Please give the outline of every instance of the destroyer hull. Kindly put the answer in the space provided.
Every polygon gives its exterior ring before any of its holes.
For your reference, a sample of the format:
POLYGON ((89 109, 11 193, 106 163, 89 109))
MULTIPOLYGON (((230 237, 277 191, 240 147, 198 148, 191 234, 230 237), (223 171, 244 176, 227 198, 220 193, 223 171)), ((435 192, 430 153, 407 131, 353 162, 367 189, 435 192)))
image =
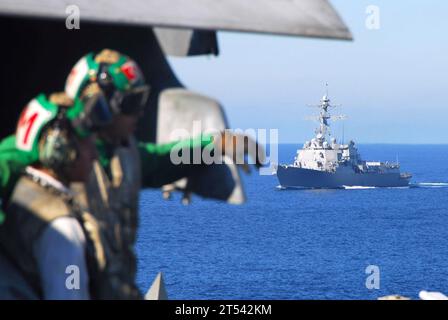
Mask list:
POLYGON ((293 166, 279 165, 277 168, 277 176, 281 186, 286 187, 324 188, 340 188, 349 186, 372 187, 405 187, 409 185, 409 178, 402 177, 399 172, 395 173, 356 173, 352 170, 336 170, 336 172, 329 172, 295 167, 293 166))

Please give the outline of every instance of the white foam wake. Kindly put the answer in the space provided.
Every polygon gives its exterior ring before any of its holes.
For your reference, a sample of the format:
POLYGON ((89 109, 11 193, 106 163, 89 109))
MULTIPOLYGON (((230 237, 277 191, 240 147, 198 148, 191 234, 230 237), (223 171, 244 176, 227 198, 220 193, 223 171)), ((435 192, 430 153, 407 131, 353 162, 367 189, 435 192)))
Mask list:
POLYGON ((442 182, 426 182, 424 183, 416 183, 417 188, 418 187, 431 188, 439 188, 448 187, 448 183, 442 182))
POLYGON ((371 186, 342 186, 343 188, 348 190, 357 189, 374 189, 377 187, 371 186))

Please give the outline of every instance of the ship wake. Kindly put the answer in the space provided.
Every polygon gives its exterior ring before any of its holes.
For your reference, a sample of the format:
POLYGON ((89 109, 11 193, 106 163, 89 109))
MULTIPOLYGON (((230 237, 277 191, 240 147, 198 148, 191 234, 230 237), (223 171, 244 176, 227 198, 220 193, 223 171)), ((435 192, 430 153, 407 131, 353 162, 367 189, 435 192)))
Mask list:
POLYGON ((373 186, 342 186, 343 189, 350 190, 367 189, 374 189, 378 187, 373 186))
POLYGON ((446 188, 448 187, 448 183, 444 182, 421 182, 423 183, 419 183, 411 184, 412 187, 421 188, 446 188))

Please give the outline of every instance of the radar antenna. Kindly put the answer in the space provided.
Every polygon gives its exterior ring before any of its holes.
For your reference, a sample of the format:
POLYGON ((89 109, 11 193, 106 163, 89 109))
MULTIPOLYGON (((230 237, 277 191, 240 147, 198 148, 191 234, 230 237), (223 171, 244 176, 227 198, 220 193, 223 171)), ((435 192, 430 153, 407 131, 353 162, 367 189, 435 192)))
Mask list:
POLYGON ((317 120, 319 123, 319 127, 315 131, 316 135, 316 139, 321 141, 322 143, 327 140, 327 138, 331 137, 329 120, 334 121, 343 120, 347 119, 345 115, 331 115, 328 108, 334 108, 337 106, 331 104, 328 94, 328 82, 325 85, 325 94, 322 98, 319 105, 313 105, 321 110, 318 116, 305 117, 309 120, 317 120))

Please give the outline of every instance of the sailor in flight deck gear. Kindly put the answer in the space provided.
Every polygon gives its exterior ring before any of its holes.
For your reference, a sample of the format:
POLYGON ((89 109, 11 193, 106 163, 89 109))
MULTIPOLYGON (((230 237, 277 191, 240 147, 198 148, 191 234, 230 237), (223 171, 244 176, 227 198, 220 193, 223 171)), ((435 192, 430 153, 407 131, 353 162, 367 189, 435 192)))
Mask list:
MULTIPOLYGON (((142 297, 135 282, 136 270, 136 260, 134 250, 137 230, 139 190, 143 187, 159 187, 168 182, 174 181, 191 173, 193 168, 172 165, 170 158, 171 147, 176 144, 161 145, 137 143, 133 135, 138 118, 142 113, 148 98, 149 90, 136 63, 128 57, 114 51, 105 49, 97 55, 89 54, 80 59, 71 72, 66 83, 66 94, 75 99, 89 86, 95 86, 103 92, 114 115, 111 124, 99 132, 97 143, 100 158, 94 165, 94 169, 89 181, 85 186, 79 184, 80 192, 84 186, 85 191, 78 194, 88 194, 84 201, 100 221, 105 221, 114 227, 106 230, 111 240, 114 256, 110 261, 114 264, 113 268, 121 275, 117 291, 127 292, 127 296, 138 299, 142 297)), ((192 141, 191 147, 202 147, 211 143, 210 136, 192 141)))
MULTIPOLYGON (((138 199, 129 200, 129 196, 138 195, 138 187, 127 194, 126 184, 131 186, 134 181, 139 182, 137 177, 140 172, 138 167, 139 157, 135 155, 136 148, 126 147, 126 140, 131 140, 127 131, 123 134, 125 139, 121 148, 114 144, 97 141, 102 152, 101 161, 96 164, 93 176, 94 182, 89 194, 96 217, 100 222, 101 234, 105 234, 104 255, 107 255, 107 262, 100 276, 95 277, 96 280, 103 279, 103 285, 97 285, 96 293, 90 297, 101 298, 142 298, 135 285, 135 263, 132 245, 125 245, 135 241, 136 222, 133 222, 127 206, 128 203, 135 213, 138 199), (114 172, 113 185, 105 189, 104 184, 110 183, 108 176, 103 172, 114 172), (108 196, 123 198, 123 205, 107 201, 108 196), (120 182, 120 172, 124 168, 126 180, 120 182), (127 153, 131 160, 121 161, 127 153), (97 174, 104 179, 95 182, 97 174), (112 215, 108 211, 124 213, 112 215)), ((72 99, 66 95, 54 94, 48 97, 40 95, 28 104, 20 119, 16 135, 9 136, 0 143, 0 193, 4 208, 8 206, 10 195, 26 166, 39 163, 39 150, 37 143, 41 129, 48 122, 54 119, 57 113, 58 105, 71 106, 66 113, 74 127, 81 133, 86 130, 98 128, 111 121, 110 110, 116 110, 115 120, 130 118, 125 116, 130 109, 123 110, 123 117, 115 108, 105 104, 106 98, 96 81, 89 79, 88 83, 83 83, 83 89, 72 99)), ((169 152, 174 143, 161 146, 150 144, 140 144, 138 150, 148 170, 144 180, 146 186, 159 186, 180 176, 185 176, 191 167, 172 166, 169 159, 169 152)), ((135 105, 126 103, 133 97, 116 93, 113 97, 120 100, 115 106, 127 106, 131 108, 135 105)), ((200 147, 211 143, 207 139, 201 140, 191 140, 191 147, 200 147)), ((87 208, 85 192, 75 195, 87 208)), ((14 266, 9 265, 3 266, 0 253, 0 269, 14 271, 14 266)), ((75 190, 83 190, 83 183, 72 183, 71 188, 75 190)), ((17 297, 33 297, 22 292, 17 297)), ((115 137, 113 130, 110 137, 115 137)))
MULTIPOLYGON (((75 100, 88 86, 96 85, 103 93, 114 115, 111 124, 98 132, 97 146, 100 160, 94 163, 94 170, 84 193, 90 195, 83 200, 98 219, 111 221, 117 226, 108 232, 120 235, 114 239, 121 239, 115 245, 117 256, 113 261, 117 264, 114 269, 123 270, 122 286, 126 281, 129 292, 141 297, 135 284, 136 262, 134 250, 138 221, 139 189, 151 187, 159 187, 198 173, 200 165, 173 164, 170 158, 171 150, 179 145, 179 141, 160 145, 149 143, 137 142, 133 135, 138 120, 146 105, 149 94, 149 88, 145 83, 142 73, 135 61, 114 50, 105 49, 97 54, 90 53, 80 59, 73 68, 67 80, 65 92, 75 100)), ((214 141, 214 136, 202 134, 198 137, 182 141, 182 145, 192 148, 205 148, 230 144, 233 139, 214 141)))
POLYGON ((18 179, 8 202, 6 219, 0 227, 0 298, 57 299, 87 299, 96 296, 101 289, 101 276, 106 264, 102 237, 94 217, 75 201, 73 192, 69 187, 70 183, 86 181, 92 169, 92 164, 97 155, 90 119, 86 121, 79 121, 87 114, 82 114, 85 110, 83 106, 74 106, 65 95, 52 95, 48 101, 43 95, 32 100, 23 111, 17 126, 16 139, 16 147, 29 157, 22 156, 23 163, 30 162, 18 179), (73 272, 73 280, 69 281, 67 272, 73 272))
POLYGON ((55 117, 60 106, 68 108, 66 115, 74 127, 81 135, 94 130, 110 122, 112 116, 103 96, 98 94, 92 93, 86 94, 81 98, 74 101, 63 92, 47 95, 41 94, 30 101, 21 115, 17 129, 17 133, 9 136, 0 141, 0 225, 6 216, 1 212, 7 205, 9 197, 20 175, 26 166, 34 163, 39 160, 39 154, 36 139, 40 128, 55 117))

